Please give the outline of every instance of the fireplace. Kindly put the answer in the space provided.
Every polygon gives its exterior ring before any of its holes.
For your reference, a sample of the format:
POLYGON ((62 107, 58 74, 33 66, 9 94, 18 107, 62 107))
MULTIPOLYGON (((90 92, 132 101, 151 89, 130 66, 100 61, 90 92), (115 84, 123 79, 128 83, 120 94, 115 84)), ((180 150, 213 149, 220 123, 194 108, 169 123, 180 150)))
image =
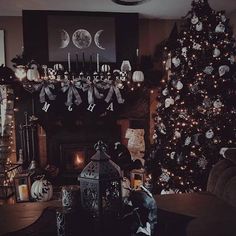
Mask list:
POLYGON ((121 140, 121 133, 120 126, 116 124, 105 125, 87 126, 82 126, 75 128, 72 130, 67 130, 66 127, 61 127, 52 131, 51 129, 45 130, 46 134, 47 158, 47 163, 55 165, 59 168, 60 172, 60 176, 64 184, 70 184, 75 183, 79 174, 88 163, 95 152, 94 145, 98 140, 102 140, 109 146, 115 142, 121 140))

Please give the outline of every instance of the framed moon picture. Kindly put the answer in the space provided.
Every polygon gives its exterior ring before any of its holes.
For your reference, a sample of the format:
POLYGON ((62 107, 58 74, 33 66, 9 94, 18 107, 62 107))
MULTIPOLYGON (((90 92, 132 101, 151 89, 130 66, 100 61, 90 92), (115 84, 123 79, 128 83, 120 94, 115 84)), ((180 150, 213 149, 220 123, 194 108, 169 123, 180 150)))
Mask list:
POLYGON ((26 55, 40 63, 50 63, 59 62, 66 64, 68 57, 68 53, 70 53, 70 59, 75 65, 76 55, 78 55, 78 59, 81 63, 83 53, 85 57, 85 62, 89 62, 92 57, 92 62, 96 62, 96 55, 99 54, 99 59, 101 63, 105 62, 120 67, 123 60, 129 60, 131 64, 136 62, 136 50, 139 44, 139 15, 135 13, 94 12, 72 11, 54 11, 32 10, 23 10, 23 28, 24 50, 26 55))
POLYGON ((97 52, 103 62, 116 62, 116 48, 115 25, 115 21, 114 17, 108 16, 99 17, 93 16, 70 16, 66 15, 64 16, 48 15, 48 43, 49 61, 63 61, 67 60, 68 51, 71 55, 78 54, 81 61, 83 52, 85 56, 85 60, 89 60, 90 56, 96 58, 97 52))

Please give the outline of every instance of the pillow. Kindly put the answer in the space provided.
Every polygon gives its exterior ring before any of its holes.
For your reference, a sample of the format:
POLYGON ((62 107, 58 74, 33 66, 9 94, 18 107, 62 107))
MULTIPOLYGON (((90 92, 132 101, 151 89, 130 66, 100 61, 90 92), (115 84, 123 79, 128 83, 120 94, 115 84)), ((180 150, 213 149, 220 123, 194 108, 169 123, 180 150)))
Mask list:
POLYGON ((236 176, 236 166, 232 166, 224 170, 220 176, 219 177, 215 187, 214 192, 218 197, 223 197, 224 190, 228 182, 232 177, 236 176))
POLYGON ((225 187, 225 189, 223 195, 224 200, 226 201, 233 206, 236 207, 236 176, 230 179, 225 187))
POLYGON ((232 164, 230 161, 223 159, 225 160, 221 160, 216 163, 210 172, 208 179, 207 186, 207 191, 214 193, 215 187, 219 177, 225 169, 226 169, 233 165, 232 164))

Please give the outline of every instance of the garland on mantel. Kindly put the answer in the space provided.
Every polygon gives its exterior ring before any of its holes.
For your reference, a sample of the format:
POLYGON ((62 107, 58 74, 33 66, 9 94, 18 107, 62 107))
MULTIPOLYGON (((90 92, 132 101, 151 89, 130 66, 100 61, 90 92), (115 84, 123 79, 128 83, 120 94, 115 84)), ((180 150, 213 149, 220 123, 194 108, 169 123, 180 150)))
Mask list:
POLYGON ((33 61, 29 63, 19 64, 20 59, 17 57, 11 61, 15 63, 15 76, 22 84, 24 89, 31 93, 38 92, 39 94, 39 101, 43 104, 42 109, 43 111, 47 112, 50 107, 50 102, 56 99, 59 93, 65 93, 67 97, 66 98, 65 105, 69 111, 73 111, 74 108, 79 106, 84 102, 82 98, 84 93, 86 93, 87 101, 88 105, 87 110, 93 112, 97 100, 104 100, 107 104, 107 110, 114 111, 114 106, 113 102, 116 101, 120 104, 124 104, 125 100, 122 95, 121 91, 129 88, 132 91, 140 87, 143 80, 139 82, 136 80, 132 82, 132 75, 130 71, 113 70, 112 72, 109 65, 102 65, 99 73, 98 71, 92 72, 91 70, 86 73, 84 69, 80 72, 74 73, 66 71, 62 64, 55 64, 52 69, 45 65, 39 65, 33 61))

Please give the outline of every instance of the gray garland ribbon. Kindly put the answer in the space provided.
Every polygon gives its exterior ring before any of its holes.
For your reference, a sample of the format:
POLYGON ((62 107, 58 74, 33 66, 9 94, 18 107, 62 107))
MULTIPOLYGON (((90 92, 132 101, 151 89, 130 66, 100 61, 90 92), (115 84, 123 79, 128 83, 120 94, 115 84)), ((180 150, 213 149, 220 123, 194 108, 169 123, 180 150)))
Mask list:
POLYGON ((105 99, 105 100, 108 104, 110 102, 113 95, 115 93, 117 100, 119 104, 123 104, 125 100, 123 99, 120 91, 118 87, 117 88, 117 84, 116 82, 114 83, 111 82, 111 85, 108 93, 105 99))
POLYGON ((44 80, 42 83, 35 85, 34 86, 34 87, 36 91, 40 90, 39 99, 40 97, 40 103, 45 103, 46 101, 46 94, 49 99, 50 100, 54 100, 56 99, 56 95, 52 94, 51 90, 50 89, 54 90, 55 88, 55 86, 53 84, 45 82, 44 80))
POLYGON ((81 88, 81 85, 79 81, 74 82, 74 83, 69 81, 67 82, 62 83, 62 91, 65 92, 68 90, 67 95, 67 101, 65 103, 66 106, 71 106, 73 103, 73 97, 74 95, 75 99, 74 103, 78 106, 82 103, 82 100, 80 95, 77 89, 77 88, 81 88))
POLYGON ((88 103, 90 104, 94 104, 94 96, 99 99, 102 99, 103 98, 103 94, 100 94, 94 82, 90 82, 92 81, 88 78, 86 79, 86 83, 83 88, 83 91, 88 91, 88 103))

